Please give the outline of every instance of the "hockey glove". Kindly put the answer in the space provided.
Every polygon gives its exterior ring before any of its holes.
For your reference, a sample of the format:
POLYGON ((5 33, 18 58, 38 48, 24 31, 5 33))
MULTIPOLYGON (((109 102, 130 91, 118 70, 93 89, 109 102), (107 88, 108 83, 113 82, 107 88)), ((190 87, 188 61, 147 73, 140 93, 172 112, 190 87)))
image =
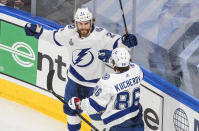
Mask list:
POLYGON ((78 97, 72 97, 68 102, 69 107, 73 110, 79 110, 80 108, 81 101, 80 100, 78 97))
POLYGON ((104 62, 108 62, 111 56, 112 52, 111 50, 103 49, 101 50, 99 50, 98 57, 98 58, 104 62))
POLYGON ((136 36, 132 34, 127 34, 129 35, 126 34, 124 35, 123 35, 121 39, 122 39, 122 43, 128 47, 129 48, 133 47, 137 45, 137 40, 136 36))
POLYGON ((43 28, 39 25, 28 23, 27 23, 24 28, 25 32, 27 36, 33 36, 38 39, 39 39, 39 38, 43 31, 43 28))

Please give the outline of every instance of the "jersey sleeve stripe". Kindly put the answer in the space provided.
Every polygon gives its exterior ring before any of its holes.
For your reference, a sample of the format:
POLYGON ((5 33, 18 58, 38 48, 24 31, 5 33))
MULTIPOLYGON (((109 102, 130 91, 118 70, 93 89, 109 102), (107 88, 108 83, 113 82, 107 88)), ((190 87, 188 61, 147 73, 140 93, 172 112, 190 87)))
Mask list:
POLYGON ((103 111, 107 108, 105 108, 97 103, 96 101, 91 98, 89 98, 90 105, 98 112, 103 111))
POLYGON ((113 49, 117 48, 118 44, 118 40, 121 38, 119 38, 114 42, 113 47, 113 49))
POLYGON ((68 125, 68 129, 72 131, 73 129, 75 131, 81 128, 81 124, 76 124, 74 125, 67 123, 68 125))
POLYGON ((56 45, 61 46, 62 46, 57 40, 56 42, 55 35, 58 31, 54 31, 53 34, 53 39, 56 44, 56 45))

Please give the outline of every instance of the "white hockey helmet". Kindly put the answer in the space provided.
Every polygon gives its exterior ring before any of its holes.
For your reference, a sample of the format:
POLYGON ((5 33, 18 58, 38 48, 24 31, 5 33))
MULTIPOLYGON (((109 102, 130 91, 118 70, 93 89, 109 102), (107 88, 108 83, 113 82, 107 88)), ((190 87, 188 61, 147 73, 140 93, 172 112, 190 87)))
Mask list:
POLYGON ((78 8, 74 16, 74 21, 77 22, 87 21, 91 20, 91 25, 92 23, 93 16, 92 13, 87 9, 89 8, 78 8))
POLYGON ((114 66, 119 67, 126 67, 130 65, 130 55, 128 51, 124 48, 115 48, 112 52, 112 54, 111 59, 114 60, 114 65, 112 66, 116 67, 114 66))

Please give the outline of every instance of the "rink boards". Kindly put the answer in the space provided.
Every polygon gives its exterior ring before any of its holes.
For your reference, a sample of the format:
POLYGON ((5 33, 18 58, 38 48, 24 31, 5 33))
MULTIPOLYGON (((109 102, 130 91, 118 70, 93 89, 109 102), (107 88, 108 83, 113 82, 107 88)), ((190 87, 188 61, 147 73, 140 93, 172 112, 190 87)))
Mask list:
MULTIPOLYGON (((66 117, 62 110, 62 104, 47 91, 46 84, 47 75, 49 70, 55 69, 56 73, 54 77, 53 84, 55 91, 63 97, 65 85, 67 81, 66 74, 68 63, 68 58, 66 53, 59 47, 52 45, 47 41, 38 40, 33 37, 26 37, 23 28, 27 22, 35 23, 43 25, 44 28, 51 29, 60 28, 61 26, 49 21, 47 21, 37 17, 32 18, 30 14, 5 7, 0 6, 0 83, 0 96, 17 102, 21 104, 26 105, 65 123, 66 121, 66 117)), ((144 81, 142 82, 141 95, 141 102, 143 106, 143 117, 145 124, 145 130, 147 131, 151 130, 166 131, 170 130, 173 131, 181 129, 193 131, 199 131, 199 102, 195 99, 189 96, 174 86, 163 80, 154 74, 143 69, 144 73, 144 81)), ((91 129, 84 123, 82 130, 91 129)))

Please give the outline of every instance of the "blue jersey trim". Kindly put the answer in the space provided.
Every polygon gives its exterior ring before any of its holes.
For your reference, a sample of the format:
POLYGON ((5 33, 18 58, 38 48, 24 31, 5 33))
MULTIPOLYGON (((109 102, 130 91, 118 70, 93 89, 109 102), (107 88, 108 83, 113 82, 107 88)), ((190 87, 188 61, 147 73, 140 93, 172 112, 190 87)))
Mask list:
POLYGON ((113 50, 114 49, 118 47, 118 40, 121 38, 119 38, 114 42, 113 46, 113 50))
POLYGON ((121 118, 126 115, 130 113, 134 112, 139 109, 139 106, 134 106, 134 105, 130 107, 129 107, 114 114, 104 119, 103 118, 104 124, 107 124, 120 118, 121 118))
POLYGON ((75 131, 80 130, 81 126, 81 124, 77 124, 73 125, 68 123, 67 124, 69 131, 75 131))
POLYGON ((59 31, 54 31, 53 34, 53 39, 56 44, 56 45, 61 46, 62 46, 55 38, 55 34, 59 31))
POLYGON ((92 25, 91 34, 93 32, 95 28, 94 24, 92 25))
POLYGON ((97 103, 96 101, 91 98, 89 98, 90 105, 98 112, 103 111, 107 108, 105 108, 97 103))
POLYGON ((97 83, 99 80, 99 78, 90 80, 86 80, 83 76, 81 76, 70 64, 69 71, 74 77, 83 82, 97 83))

